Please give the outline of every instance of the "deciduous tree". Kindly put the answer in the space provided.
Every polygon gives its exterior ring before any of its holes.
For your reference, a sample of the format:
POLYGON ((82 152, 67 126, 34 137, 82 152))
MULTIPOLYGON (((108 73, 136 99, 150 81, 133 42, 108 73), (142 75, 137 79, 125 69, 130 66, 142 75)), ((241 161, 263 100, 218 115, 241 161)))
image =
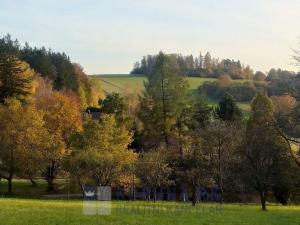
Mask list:
POLYGON ((75 176, 78 182, 82 187, 92 181, 98 185, 114 185, 119 184, 120 177, 124 175, 128 175, 128 168, 135 162, 135 155, 132 150, 128 149, 128 146, 132 140, 130 132, 128 132, 124 126, 117 126, 114 115, 108 115, 102 114, 100 121, 96 121, 89 119, 84 123, 82 131, 73 136, 71 144, 72 153, 70 158, 69 169, 71 174, 75 176))
POLYGON ((261 205, 263 210, 266 210, 266 201, 268 193, 271 189, 275 177, 273 172, 276 168, 276 166, 288 152, 288 147, 286 142, 278 133, 274 118, 274 109, 271 100, 263 93, 259 93, 253 101, 251 105, 252 115, 247 125, 245 149, 244 154, 245 159, 244 164, 247 175, 245 175, 250 184, 255 190, 259 192, 261 200, 261 205))
POLYGON ((43 118, 45 122, 45 126, 49 133, 53 142, 52 148, 48 149, 46 160, 48 165, 43 174, 45 178, 48 183, 48 190, 50 191, 54 189, 54 184, 53 182, 59 170, 60 165, 62 160, 67 154, 67 150, 70 145, 69 141, 72 134, 80 130, 82 125, 82 117, 81 113, 79 109, 78 103, 75 97, 69 96, 59 92, 53 92, 52 94, 44 96, 36 100, 36 104, 39 109, 43 110, 44 114, 43 118))
POLYGON ((46 165, 44 158, 46 149, 48 149, 50 144, 49 134, 47 130, 44 126, 43 113, 39 111, 32 105, 23 106, 17 99, 6 100, 5 106, 0 106, 0 169, 3 174, 1 175, 8 180, 8 193, 12 192, 12 178, 17 175, 24 178, 33 179, 36 174, 46 165))
POLYGON ((139 158, 136 165, 136 176, 140 179, 141 183, 144 187, 148 188, 149 192, 148 193, 148 200, 150 197, 150 190, 153 194, 153 201, 156 202, 156 196, 157 188, 170 185, 171 183, 170 177, 172 169, 169 166, 166 159, 167 151, 160 147, 158 149, 154 149, 148 152, 142 153, 139 158))

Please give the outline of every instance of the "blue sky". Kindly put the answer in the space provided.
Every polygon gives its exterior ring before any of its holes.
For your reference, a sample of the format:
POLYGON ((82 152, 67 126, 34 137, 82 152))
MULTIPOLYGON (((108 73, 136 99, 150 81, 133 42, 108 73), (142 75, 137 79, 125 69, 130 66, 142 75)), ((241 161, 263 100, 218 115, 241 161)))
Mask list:
POLYGON ((9 33, 23 44, 26 40, 32 45, 50 47, 57 51, 64 51, 71 57, 72 61, 79 62, 89 74, 96 73, 128 73, 134 62, 139 60, 143 55, 156 53, 161 50, 167 53, 198 54, 202 52, 210 51, 212 55, 221 58, 239 59, 245 64, 249 64, 256 70, 268 71, 271 67, 295 70, 291 63, 292 48, 296 48, 300 31, 300 0, 186 0, 182 1, 170 0, 84 0, 25 0, 21 1, 5 0, 0 0, 0 36, 9 33))

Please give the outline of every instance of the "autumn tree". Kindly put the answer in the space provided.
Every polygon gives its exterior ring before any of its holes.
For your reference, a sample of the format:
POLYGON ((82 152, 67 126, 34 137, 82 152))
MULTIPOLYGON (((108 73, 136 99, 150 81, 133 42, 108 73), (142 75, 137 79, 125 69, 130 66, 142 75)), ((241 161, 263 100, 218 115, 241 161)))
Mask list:
POLYGON ((200 196, 198 196, 197 190, 202 187, 212 184, 211 174, 209 164, 209 156, 203 147, 203 141, 198 132, 192 132, 187 141, 185 147, 181 160, 178 162, 177 171, 178 178, 182 184, 186 184, 189 187, 192 194, 192 205, 195 206, 198 201, 200 196))
POLYGON ((43 120, 43 113, 39 111, 32 105, 23 106, 18 100, 14 99, 6 100, 5 105, 0 107, 0 176, 8 180, 8 192, 12 193, 12 180, 14 176, 19 175, 17 176, 32 180, 44 166, 46 166, 44 159, 46 149, 48 149, 50 145, 49 134, 47 130, 44 126, 45 124, 43 120))
MULTIPOLYGON (((230 168, 234 158, 235 153, 241 141, 241 134, 236 132, 236 125, 227 121, 215 120, 208 125, 205 130, 202 131, 203 145, 204 150, 209 158, 209 163, 211 175, 213 180, 220 190, 221 203, 223 201, 226 184, 226 181, 229 179, 231 171, 230 168)), ((241 127, 237 130, 241 131, 243 130, 241 127)))
POLYGON ((85 109, 89 106, 96 106, 98 105, 98 101, 103 98, 103 92, 100 85, 98 80, 94 78, 90 79, 84 71, 80 64, 76 63, 72 63, 73 67, 75 76, 78 81, 78 87, 76 91, 79 97, 81 109, 85 109))
POLYGON ((218 83, 220 87, 227 87, 231 85, 232 83, 232 78, 228 75, 221 75, 218 80, 218 83))
POLYGON ((274 105, 274 108, 275 112, 280 113, 278 114, 283 114, 290 111, 295 107, 296 107, 297 103, 296 99, 293 97, 288 95, 285 95, 281 96, 272 96, 271 99, 274 105))
POLYGON ((260 71, 258 71, 254 74, 253 79, 253 80, 258 81, 260 81, 261 82, 266 80, 266 74, 260 71))
POLYGON ((209 52, 207 52, 204 57, 204 61, 203 66, 208 72, 209 73, 213 72, 212 71, 213 66, 212 61, 212 60, 211 56, 209 52))
POLYGON ((164 148, 160 147, 157 149, 153 149, 148 152, 141 153, 139 158, 136 164, 136 176, 140 179, 142 186, 148 188, 148 201, 150 198, 150 192, 154 193, 153 194, 153 201, 156 202, 156 193, 158 188, 167 186, 171 184, 172 182, 170 179, 171 172, 172 170, 167 161, 166 155, 168 154, 164 148))
POLYGON ((71 144, 72 153, 70 157, 69 166, 69 171, 75 178, 78 184, 83 188, 88 182, 92 182, 98 185, 114 185, 118 184, 122 175, 128 175, 128 171, 130 167, 134 162, 136 157, 132 150, 128 149, 128 146, 132 140, 130 132, 123 126, 118 127, 114 115, 109 115, 103 114, 98 122, 88 118, 84 123, 83 130, 73 136, 71 144))
POLYGON ((39 110, 43 110, 44 114, 43 118, 45 122, 45 126, 48 131, 53 142, 52 148, 48 149, 46 156, 47 166, 44 171, 43 175, 48 183, 48 190, 50 191, 54 190, 54 180, 58 173, 62 161, 67 154, 68 149, 70 145, 70 138, 72 134, 80 130, 82 125, 82 118, 76 97, 67 95, 59 92, 55 92, 51 93, 36 99, 36 104, 39 110))

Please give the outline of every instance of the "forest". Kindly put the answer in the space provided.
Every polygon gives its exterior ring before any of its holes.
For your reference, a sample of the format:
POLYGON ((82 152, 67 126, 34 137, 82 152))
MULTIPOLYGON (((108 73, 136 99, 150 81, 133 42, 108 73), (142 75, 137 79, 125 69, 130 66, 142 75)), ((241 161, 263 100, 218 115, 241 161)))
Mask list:
MULTIPOLYGON (((198 188, 217 187, 220 202, 253 202, 255 197, 259 197, 262 210, 267 210, 267 202, 277 202, 283 205, 300 202, 300 154, 299 150, 300 124, 300 74, 279 69, 272 69, 266 74, 260 71, 254 72, 251 67, 242 65, 240 61, 212 58, 209 53, 198 57, 159 53, 153 56, 148 55, 133 66, 132 74, 143 74, 147 76, 142 93, 104 93, 98 80, 87 75, 79 63, 74 63, 67 54, 44 48, 32 47, 26 43, 23 47, 19 42, 6 35, 0 39, 0 178, 8 181, 7 193, 12 194, 14 190, 13 179, 28 179, 36 186, 36 179, 42 177, 47 183, 47 193, 57 193, 56 182, 58 178, 68 177, 74 189, 83 191, 85 187, 90 185, 120 187, 129 192, 133 186, 144 188, 147 192, 147 200, 156 201, 156 193, 163 188, 186 189, 192 205, 199 203, 198 188), (219 80, 204 83, 195 94, 189 92, 188 76, 213 77, 219 80), (251 101, 251 111, 249 117, 245 117, 236 103, 238 101, 251 101), (217 106, 210 106, 207 98, 214 98, 218 100, 217 106), (233 82, 242 79, 243 83, 233 82)), ((300 64, 300 53, 295 51, 294 62, 300 64)))

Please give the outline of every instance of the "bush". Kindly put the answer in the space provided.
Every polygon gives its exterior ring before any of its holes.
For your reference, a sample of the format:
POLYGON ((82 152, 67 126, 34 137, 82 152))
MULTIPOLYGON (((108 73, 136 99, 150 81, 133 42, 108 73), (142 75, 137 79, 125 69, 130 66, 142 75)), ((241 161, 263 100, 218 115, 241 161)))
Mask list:
POLYGON ((251 101, 257 92, 258 89, 264 88, 262 84, 250 82, 240 83, 234 83, 227 86, 221 85, 221 83, 219 82, 205 82, 199 89, 200 92, 203 92, 208 96, 212 98, 220 100, 223 97, 226 92, 233 96, 233 98, 237 101, 242 102, 246 102, 251 101))

